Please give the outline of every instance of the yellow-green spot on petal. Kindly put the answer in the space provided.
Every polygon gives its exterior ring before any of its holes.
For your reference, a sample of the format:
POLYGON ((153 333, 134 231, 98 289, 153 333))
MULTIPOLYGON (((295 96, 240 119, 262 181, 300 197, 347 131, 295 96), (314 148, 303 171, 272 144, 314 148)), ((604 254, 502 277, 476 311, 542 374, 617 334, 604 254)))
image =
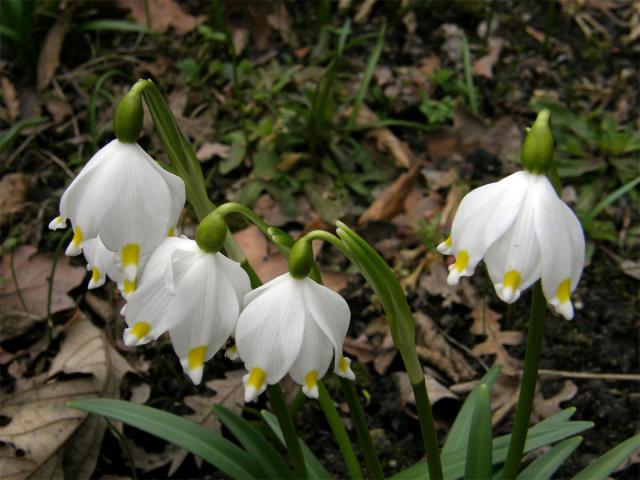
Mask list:
POLYGON ((99 281, 100 277, 100 272, 98 268, 96 267, 92 267, 92 271, 91 280, 92 283, 96 283, 99 281))
POLYGON ((516 270, 512 270, 504 274, 503 284, 504 288, 509 288, 513 290, 517 290, 521 282, 521 274, 516 270))
POLYGON ((259 367, 255 367, 250 371, 249 377, 247 381, 247 385, 252 387, 259 391, 261 389, 266 377, 266 372, 259 367))
POLYGON ((147 336, 151 329, 151 325, 146 322, 137 322, 131 327, 130 332, 133 335, 139 340, 147 336))
POLYGON ((236 353, 237 351, 237 347, 234 343, 233 345, 231 345, 228 349, 229 352, 232 353, 236 353))
POLYGON ((175 231, 174 227, 170 227, 168 231, 168 237, 174 237, 175 235, 175 231))
POLYGON ((451 247, 452 243, 452 238, 450 235, 444 242, 445 246, 447 247, 451 247))
POLYGON ((454 264, 454 268, 459 272, 463 272, 466 268, 468 264, 469 260, 469 255, 467 251, 465 250, 460 250, 456 256, 456 260, 454 264))
POLYGON ((202 345, 192 349, 188 352, 187 359, 187 364, 189 369, 193 370, 200 367, 204 364, 204 361, 207 350, 207 346, 202 345))
POLYGON ((560 304, 568 302, 570 298, 570 289, 571 283, 570 278, 565 278, 559 285, 556 291, 556 296, 560 304))
POLYGON ((308 390, 312 390, 317 386, 318 372, 317 370, 311 370, 306 374, 305 379, 305 383, 308 390))
POLYGON ((136 287, 136 281, 129 281, 128 279, 124 279, 123 286, 124 294, 126 295, 130 294, 135 291, 136 287))
POLYGON ((74 234, 71 242, 74 246, 79 247, 81 244, 83 240, 84 236, 82 230, 77 225, 74 229, 74 234))
POLYGON ((121 251, 121 260, 123 266, 133 265, 137 266, 139 261, 140 247, 138 244, 133 243, 129 243, 124 246, 121 251))
POLYGON ((342 356, 341 357, 339 361, 339 368, 341 372, 347 372, 349 368, 349 363, 346 357, 342 356))

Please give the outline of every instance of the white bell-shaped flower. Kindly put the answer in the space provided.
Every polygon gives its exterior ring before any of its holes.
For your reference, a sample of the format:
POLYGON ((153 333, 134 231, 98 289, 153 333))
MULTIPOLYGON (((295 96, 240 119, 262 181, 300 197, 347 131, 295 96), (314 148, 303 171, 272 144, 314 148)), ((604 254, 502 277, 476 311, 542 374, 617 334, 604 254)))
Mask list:
POLYGON ((128 326, 124 334, 124 343, 130 346, 140 345, 156 339, 165 331, 169 331, 174 349, 180 360, 184 370, 195 384, 201 383, 203 366, 225 343, 234 330, 240 312, 242 299, 250 290, 250 282, 247 274, 238 263, 229 259, 220 253, 203 252, 194 241, 183 238, 166 238, 150 256, 139 281, 139 286, 129 298, 124 314, 128 326))
POLYGON ((267 385, 279 382, 287 372, 299 384, 306 395, 313 398, 318 398, 317 381, 324 376, 333 358, 335 363, 335 372, 346 378, 354 379, 349 359, 342 355, 342 345, 348 329, 350 313, 347 303, 340 295, 308 278, 297 279, 286 273, 247 294, 244 300, 244 308, 236 325, 235 339, 237 350, 249 373, 244 377, 246 402, 251 401, 264 391, 267 385))
POLYGON ((585 241, 580 222, 569 208, 558 196, 546 176, 522 171, 513 174, 500 181, 477 188, 463 198, 453 222, 450 237, 438 246, 440 253, 455 255, 457 261, 449 267, 448 284, 458 284, 460 277, 472 275, 477 264, 484 259, 498 295, 503 301, 510 303, 516 300, 522 291, 541 278, 545 298, 567 319, 574 317, 570 295, 576 287, 584 265, 585 241))
POLYGON ((137 143, 124 143, 114 139, 93 156, 65 191, 60 201, 60 215, 48 224, 51 229, 65 228, 67 219, 71 220, 74 236, 66 251, 66 255, 79 255, 86 241, 99 236, 105 247, 116 254, 126 278, 131 282, 135 280, 141 256, 149 254, 174 228, 185 202, 185 188, 182 179, 164 170, 137 143))
MULTIPOLYGON (((91 273, 91 277, 88 285, 88 289, 93 289, 104 285, 107 277, 116 283, 124 298, 128 298, 136 287, 136 281, 131 281, 126 278, 119 264, 117 255, 106 249, 99 236, 84 241, 82 250, 87 262, 87 268, 91 273)), ((143 268, 146 257, 141 257, 140 262, 141 268, 143 268)))

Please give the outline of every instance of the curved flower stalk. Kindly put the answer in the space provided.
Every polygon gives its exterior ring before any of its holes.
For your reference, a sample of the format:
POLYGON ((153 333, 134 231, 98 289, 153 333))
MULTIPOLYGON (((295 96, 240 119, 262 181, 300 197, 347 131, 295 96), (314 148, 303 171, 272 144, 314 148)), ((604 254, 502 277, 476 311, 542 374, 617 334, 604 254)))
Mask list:
POLYGON ((128 326, 124 334, 124 343, 130 346, 142 345, 156 339, 165 331, 169 331, 174 349, 179 358, 185 372, 196 385, 202 381, 203 366, 225 343, 234 330, 239 315, 242 298, 250 289, 249 278, 239 264, 216 252, 204 251, 195 241, 182 238, 166 238, 150 256, 146 267, 140 278, 139 287, 129 298, 124 314, 128 326))
POLYGON ((300 384, 306 396, 318 399, 317 381, 325 375, 333 357, 335 374, 351 379, 355 378, 350 366, 350 360, 342 355, 342 345, 349 325, 350 313, 347 303, 340 295, 308 278, 297 278, 286 272, 245 296, 244 307, 237 324, 235 336, 238 352, 249 373, 244 377, 246 402, 252 401, 265 390, 267 385, 279 382, 288 371, 295 382, 300 384))
MULTIPOLYGON (((448 284, 456 285, 461 277, 472 275, 477 264, 484 258, 497 294, 504 302, 511 303, 518 299, 522 291, 541 278, 545 297, 555 310, 567 319, 573 319, 573 308, 570 297, 577 285, 584 265, 585 251, 585 238, 579 221, 568 206, 564 204, 543 172, 544 168, 532 168, 533 162, 529 161, 525 163, 526 170, 512 174, 500 181, 483 186, 472 191, 463 198, 452 224, 451 236, 437 247, 440 253, 456 256, 456 262, 449 267, 448 284)), ((548 165, 552 148, 538 138, 548 131, 548 113, 541 112, 522 149, 535 159, 542 159, 548 165)))
POLYGON ((115 253, 126 277, 131 283, 135 280, 141 257, 151 252, 174 228, 185 202, 185 190, 183 181, 178 177, 164 170, 136 143, 124 143, 116 139, 110 142, 93 156, 63 194, 60 204, 60 215, 48 224, 51 229, 65 228, 67 219, 71 220, 74 236, 66 251, 67 256, 80 254, 86 241, 99 236, 107 250, 115 253))

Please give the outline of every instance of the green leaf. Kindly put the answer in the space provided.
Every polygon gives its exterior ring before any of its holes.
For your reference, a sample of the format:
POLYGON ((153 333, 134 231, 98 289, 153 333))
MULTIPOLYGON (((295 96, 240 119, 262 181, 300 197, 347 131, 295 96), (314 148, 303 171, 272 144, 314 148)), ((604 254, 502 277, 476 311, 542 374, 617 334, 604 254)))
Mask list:
MULTIPOLYGON (((526 453, 546 445, 559 441, 593 427, 592 422, 578 421, 558 421, 547 419, 529 429, 524 451, 526 453)), ((461 478, 464 474, 466 454, 466 447, 452 452, 442 455, 442 461, 445 479, 454 479, 461 478)), ((505 462, 511 435, 504 435, 493 440, 493 466, 505 462)), ((423 460, 391 477, 394 480, 423 480, 426 468, 423 460)), ((566 416, 566 411, 558 413, 566 416)))
POLYGON ((131 21, 114 19, 101 19, 99 20, 91 21, 84 23, 79 26, 79 30, 92 31, 119 31, 143 33, 151 33, 152 31, 148 28, 131 21))
POLYGON ((42 117, 36 117, 20 121, 14 124, 7 130, 0 134, 0 152, 7 148, 23 129, 31 127, 34 127, 46 122, 48 118, 42 117))
POLYGON ((583 439, 581 436, 575 436, 556 445, 547 452, 536 459, 530 464, 520 473, 518 474, 518 478, 522 480, 539 480, 550 479, 555 472, 573 452, 579 446, 583 439))
POLYGON ((572 480, 592 480, 605 479, 625 460, 636 450, 640 448, 640 433, 626 440, 604 454, 594 461, 588 466, 576 474, 572 480))
MULTIPOLYGON (((313 453, 304 442, 300 439, 300 441, 308 474, 311 479, 329 480, 333 477, 324 467, 313 453)), ((278 438, 282 445, 285 446, 284 438, 277 419, 274 415, 266 410, 262 410, 261 414, 267 424, 278 438)))
POLYGON ((220 405, 213 405, 213 409, 222 424, 226 426, 247 451, 267 474, 269 478, 292 478, 292 473, 279 453, 263 435, 257 428, 240 416, 228 409, 220 405))
MULTIPOLYGON (((478 385, 468 396, 455 419, 453 424, 448 434, 442 450, 443 455, 463 448, 467 445, 471 428, 474 407, 478 400, 477 393, 480 385, 478 385)), ((499 364, 489 370, 482 378, 480 384, 486 384, 490 392, 502 368, 499 364)))
POLYGON ((265 478, 265 473, 255 462, 252 456, 218 434, 204 427, 184 419, 176 415, 150 407, 120 400, 102 399, 85 399, 69 402, 69 407, 111 418, 133 426, 183 448, 200 457, 234 479, 265 478))
POLYGON ((465 478, 472 479, 491 479, 492 471, 492 440, 491 405, 489 395, 489 390, 486 384, 482 384, 477 387, 476 397, 471 424, 471 432, 469 436, 468 441, 465 470, 465 478))
POLYGON ((229 134, 228 136, 231 141, 231 150, 228 157, 220 161, 220 174, 225 175, 242 163, 247 152, 247 140, 243 133, 239 130, 229 134))

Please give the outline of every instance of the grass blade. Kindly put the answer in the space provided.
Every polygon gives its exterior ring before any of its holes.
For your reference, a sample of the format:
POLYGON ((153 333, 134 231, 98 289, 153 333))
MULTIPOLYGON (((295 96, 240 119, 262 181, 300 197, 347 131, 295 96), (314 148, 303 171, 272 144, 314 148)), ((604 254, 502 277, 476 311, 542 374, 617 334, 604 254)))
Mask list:
POLYGON ((145 33, 147 34, 152 32, 149 28, 142 26, 130 21, 114 19, 102 19, 98 20, 90 21, 79 26, 79 29, 85 31, 115 31, 128 32, 145 33))
POLYGON ((69 402, 69 407, 111 418, 135 427, 179 446, 200 457, 234 479, 265 478, 265 473, 255 462, 252 456, 218 434, 201 426, 176 415, 143 405, 139 405, 120 400, 104 399, 83 399, 69 402))

